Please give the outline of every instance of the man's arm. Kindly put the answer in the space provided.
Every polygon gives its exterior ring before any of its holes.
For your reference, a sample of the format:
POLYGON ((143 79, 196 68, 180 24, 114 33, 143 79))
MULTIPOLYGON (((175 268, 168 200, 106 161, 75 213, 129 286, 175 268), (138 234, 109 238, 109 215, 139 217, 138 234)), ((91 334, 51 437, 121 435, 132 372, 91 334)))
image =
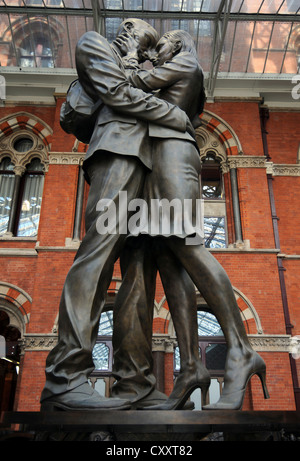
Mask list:
POLYGON ((189 121, 185 113, 177 107, 142 91, 130 85, 123 72, 118 65, 112 50, 107 41, 102 36, 95 32, 87 32, 78 42, 76 49, 76 63, 79 80, 87 94, 96 102, 100 97, 104 103, 112 108, 116 111, 134 116, 139 119, 172 128, 182 132, 186 131, 189 121))

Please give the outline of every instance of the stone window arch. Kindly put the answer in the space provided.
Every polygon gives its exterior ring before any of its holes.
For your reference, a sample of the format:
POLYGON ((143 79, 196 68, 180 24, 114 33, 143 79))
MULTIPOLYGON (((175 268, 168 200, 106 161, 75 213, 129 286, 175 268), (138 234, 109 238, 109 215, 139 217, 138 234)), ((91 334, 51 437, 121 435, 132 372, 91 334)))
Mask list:
POLYGON ((228 160, 230 157, 243 154, 241 145, 237 136, 231 126, 226 123, 223 119, 208 111, 204 111, 200 118, 203 125, 196 129, 196 140, 200 151, 200 155, 202 162, 202 183, 201 187, 203 193, 203 185, 215 182, 216 187, 218 186, 221 192, 218 197, 207 197, 202 195, 204 202, 204 221, 206 237, 206 246, 212 248, 221 248, 230 245, 240 245, 243 241, 237 180, 237 172, 233 165, 228 160))
POLYGON ((32 299, 28 293, 23 290, 19 287, 9 283, 5 282, 0 282, 0 309, 4 310, 9 318, 9 325, 13 326, 19 330, 22 338, 24 337, 26 331, 26 327, 29 322, 30 318, 30 313, 31 309, 32 299))
POLYGON ((2 236, 9 237, 17 236, 24 237, 36 237, 37 233, 41 206, 44 176, 49 164, 48 155, 52 130, 38 118, 26 113, 18 113, 0 120, 0 176, 1 218, 0 231, 2 236))

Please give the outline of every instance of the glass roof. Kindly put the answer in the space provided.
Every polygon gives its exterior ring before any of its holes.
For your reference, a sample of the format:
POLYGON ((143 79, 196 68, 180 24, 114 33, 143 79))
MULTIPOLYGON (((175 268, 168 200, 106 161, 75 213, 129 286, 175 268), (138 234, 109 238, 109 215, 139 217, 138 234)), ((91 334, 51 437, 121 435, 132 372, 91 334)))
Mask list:
POLYGON ((208 93, 213 94, 217 78, 219 73, 231 75, 240 74, 253 74, 258 77, 265 73, 277 77, 284 74, 296 74, 300 64, 300 0, 0 0, 0 65, 8 67, 35 67, 70 69, 74 68, 74 49, 80 36, 87 30, 96 30, 112 41, 122 20, 128 17, 140 17, 154 26, 160 35, 171 29, 185 29, 192 35, 196 43, 200 62, 207 77, 208 93))

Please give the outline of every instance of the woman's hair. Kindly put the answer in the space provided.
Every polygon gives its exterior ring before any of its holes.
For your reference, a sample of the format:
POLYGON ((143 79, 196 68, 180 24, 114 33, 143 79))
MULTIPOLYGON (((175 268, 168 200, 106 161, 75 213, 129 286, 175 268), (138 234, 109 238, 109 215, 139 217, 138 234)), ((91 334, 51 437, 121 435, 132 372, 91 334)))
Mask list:
POLYGON ((179 51, 187 51, 194 55, 195 58, 198 59, 196 48, 195 44, 193 39, 189 33, 183 30, 175 30, 167 32, 162 36, 172 41, 174 43, 180 41, 182 45, 181 46, 181 50, 179 51))

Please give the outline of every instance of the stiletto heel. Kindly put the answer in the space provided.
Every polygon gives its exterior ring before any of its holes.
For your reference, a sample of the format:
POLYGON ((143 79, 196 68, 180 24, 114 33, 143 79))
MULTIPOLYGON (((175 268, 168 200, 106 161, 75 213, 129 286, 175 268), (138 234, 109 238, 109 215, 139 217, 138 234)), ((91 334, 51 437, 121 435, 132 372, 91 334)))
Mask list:
POLYGON ((252 376, 257 375, 260 379, 262 386, 265 400, 270 398, 270 396, 266 384, 266 365, 262 358, 256 353, 254 353, 249 361, 244 366, 240 366, 238 370, 241 385, 240 389, 237 389, 235 381, 231 378, 231 384, 226 384, 226 376, 225 374, 224 386, 224 390, 218 402, 204 406, 203 410, 240 410, 242 407, 247 386, 252 376), (230 388, 233 388, 232 392, 230 388))
POLYGON ((189 370, 181 371, 175 383, 174 388, 168 399, 163 404, 150 406, 142 409, 146 410, 178 410, 182 409, 185 403, 189 397, 195 389, 200 388, 202 395, 202 402, 206 401, 207 394, 210 384, 210 376, 208 372, 201 362, 197 364, 196 371, 189 370))
POLYGON ((209 385, 205 386, 203 385, 201 388, 200 386, 201 390, 201 396, 202 406, 206 404, 207 400, 208 391, 209 389, 209 385))
POLYGON ((257 373, 257 374, 259 377, 262 385, 264 396, 265 399, 269 399, 270 397, 266 384, 266 369, 265 369, 262 371, 257 373))

